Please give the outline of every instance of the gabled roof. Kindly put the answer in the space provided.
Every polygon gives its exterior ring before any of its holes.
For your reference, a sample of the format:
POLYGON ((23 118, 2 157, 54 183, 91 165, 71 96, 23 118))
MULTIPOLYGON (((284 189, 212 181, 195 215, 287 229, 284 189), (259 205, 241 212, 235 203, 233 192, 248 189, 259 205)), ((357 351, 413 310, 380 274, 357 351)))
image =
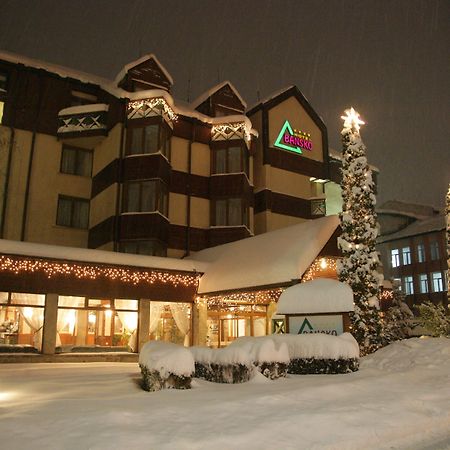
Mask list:
POLYGON ((409 225, 399 231, 389 234, 384 235, 378 238, 377 242, 380 243, 391 241, 424 234, 438 231, 445 230, 446 226, 446 220, 444 214, 439 214, 424 219, 420 219, 415 221, 409 225))
POLYGON ((171 85, 173 85, 173 80, 171 76, 164 66, 160 62, 154 54, 146 54, 138 59, 129 63, 124 66, 115 78, 115 84, 118 85, 123 79, 129 71, 147 61, 153 60, 157 65, 160 69, 171 85))
POLYGON ((437 214, 440 212, 432 206, 410 203, 394 200, 390 200, 381 205, 377 210, 377 214, 387 214, 400 215, 414 218, 419 219, 423 219, 437 214))
POLYGON ((191 256, 193 260, 211 263, 200 281, 199 290, 201 294, 248 288, 286 284, 299 279, 319 254, 339 226, 339 216, 328 216, 318 219, 310 220, 302 223, 212 248, 203 250, 191 256))
POLYGON ((223 88, 228 85, 245 109, 247 105, 237 90, 230 81, 225 81, 218 84, 206 91, 192 102, 191 102, 190 106, 195 109, 203 103, 214 94, 219 91, 223 88))

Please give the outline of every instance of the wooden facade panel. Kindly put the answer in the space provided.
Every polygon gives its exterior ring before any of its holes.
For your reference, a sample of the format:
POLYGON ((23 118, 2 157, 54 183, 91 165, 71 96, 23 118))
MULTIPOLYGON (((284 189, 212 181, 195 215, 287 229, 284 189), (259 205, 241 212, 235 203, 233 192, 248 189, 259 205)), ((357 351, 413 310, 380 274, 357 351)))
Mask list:
POLYGON ((255 213, 259 213, 268 210, 278 214, 288 215, 288 216, 308 219, 312 219, 311 212, 311 204, 310 200, 295 197, 270 191, 266 189, 258 192, 255 196, 255 213))
POLYGON ((244 226, 240 227, 225 227, 221 228, 217 227, 209 229, 209 247, 212 247, 234 241, 246 238, 251 236, 250 231, 244 226))
POLYGON ((188 140, 209 145, 211 141, 211 125, 203 123, 197 120, 190 117, 179 115, 177 120, 173 122, 173 136, 179 137, 188 140))
POLYGON ((331 256, 342 257, 342 253, 340 249, 338 247, 337 240, 340 235, 341 235, 342 231, 340 227, 341 226, 339 226, 327 242, 323 248, 320 252, 318 256, 319 257, 327 256, 331 256))
POLYGON ((119 235, 119 240, 136 239, 157 239, 165 243, 168 243, 169 233, 169 223, 167 219, 158 213, 150 213, 146 214, 140 213, 134 214, 124 214, 120 216, 119 235))
MULTIPOLYGON (((168 247, 173 249, 186 250, 187 246, 187 237, 188 239, 187 231, 188 227, 184 226, 171 224, 169 228, 169 238, 168 247)), ((189 227, 189 243, 190 251, 199 251, 203 249, 208 247, 208 240, 209 230, 199 228, 189 227)))
POLYGON ((297 154, 286 151, 273 148, 269 148, 267 152, 268 159, 267 163, 273 167, 317 178, 328 179, 328 174, 327 165, 324 163, 303 157, 297 154))
POLYGON ((171 168, 169 162, 160 154, 148 154, 150 155, 135 156, 124 158, 122 162, 123 166, 122 173, 122 181, 138 180, 142 180, 155 178, 159 178, 169 185, 171 168))
POLYGON ((211 198, 221 198, 225 197, 229 198, 236 197, 246 198, 252 206, 253 204, 253 186, 251 186, 248 179, 245 174, 226 174, 214 176, 211 176, 210 181, 210 192, 211 198))
POLYGON ((91 198, 93 198, 110 186, 115 183, 119 181, 119 160, 115 159, 106 166, 96 174, 93 177, 92 181, 91 198))
POLYGON ((197 197, 209 199, 210 195, 209 188, 209 177, 205 177, 198 175, 193 174, 189 174, 185 172, 177 171, 173 170, 171 173, 170 187, 170 191, 176 193, 187 195, 191 195, 197 197))
POLYGON ((115 217, 111 216, 90 229, 88 237, 88 247, 93 249, 101 247, 103 245, 114 241, 115 231, 116 225, 116 221, 115 217))
POLYGON ((138 298, 152 299, 160 301, 176 301, 193 302, 196 291, 196 286, 175 286, 169 283, 165 284, 157 281, 152 284, 145 282, 141 282, 135 285, 130 282, 125 282, 118 280, 114 280, 103 277, 93 280, 86 278, 80 279, 73 275, 55 275, 50 279, 43 273, 36 272, 32 273, 22 273, 18 276, 9 272, 0 272, 0 282, 4 291, 27 293, 36 293, 40 294, 49 293, 55 293, 61 295, 80 296, 98 298, 138 298))

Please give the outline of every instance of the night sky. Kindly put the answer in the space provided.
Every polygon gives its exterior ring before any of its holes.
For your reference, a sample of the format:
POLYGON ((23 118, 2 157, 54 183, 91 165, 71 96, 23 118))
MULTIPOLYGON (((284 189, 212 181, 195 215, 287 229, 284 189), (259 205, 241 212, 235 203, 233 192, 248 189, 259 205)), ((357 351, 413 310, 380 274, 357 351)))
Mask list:
POLYGON ((174 97, 181 100, 193 99, 219 81, 230 80, 250 105, 291 83, 297 85, 327 125, 330 147, 340 150, 341 113, 349 106, 355 107, 367 123, 360 132, 367 147, 369 162, 380 168, 378 204, 390 199, 429 204, 442 208, 450 177, 450 0, 376 0, 353 1, 345 0, 284 1, 252 0, 158 0, 108 0, 96 1, 38 0, 32 1, 0 0, 0 49, 85 71, 113 79, 122 66, 146 53, 154 53, 175 79, 174 97))

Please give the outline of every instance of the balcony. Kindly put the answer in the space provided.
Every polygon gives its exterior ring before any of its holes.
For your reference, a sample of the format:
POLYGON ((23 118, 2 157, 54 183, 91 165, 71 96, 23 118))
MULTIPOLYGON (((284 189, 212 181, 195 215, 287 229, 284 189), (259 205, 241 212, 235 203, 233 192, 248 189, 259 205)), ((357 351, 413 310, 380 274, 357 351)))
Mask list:
POLYGON ((103 104, 89 104, 85 105, 66 108, 58 112, 58 125, 57 136, 61 139, 73 141, 74 144, 80 143, 80 138, 87 141, 86 144, 95 145, 96 141, 100 140, 107 135, 107 120, 109 105, 103 104))

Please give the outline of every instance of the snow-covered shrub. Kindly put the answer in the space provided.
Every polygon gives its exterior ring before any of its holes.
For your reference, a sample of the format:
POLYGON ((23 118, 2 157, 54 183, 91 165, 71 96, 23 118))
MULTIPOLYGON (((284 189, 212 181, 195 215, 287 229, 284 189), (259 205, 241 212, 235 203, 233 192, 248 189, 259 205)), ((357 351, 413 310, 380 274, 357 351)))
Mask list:
POLYGON ((185 347, 170 343, 159 341, 150 341, 145 344, 142 349, 139 356, 139 364, 143 377, 142 386, 144 390, 151 391, 155 391, 166 388, 187 389, 191 388, 191 379, 195 370, 194 360, 190 351, 185 347))
POLYGON ((385 311, 383 319, 383 345, 387 345, 392 342, 410 337, 413 324, 414 315, 405 301, 405 294, 397 288, 393 292, 393 298, 391 306, 385 311))
POLYGON ((277 342, 286 344, 288 348, 290 360, 288 368, 288 373, 297 374, 331 374, 352 372, 358 370, 359 364, 359 347, 357 342, 353 336, 348 332, 338 336, 316 333, 318 334, 302 334, 296 335, 292 334, 278 335, 273 335, 272 338, 277 342))
POLYGON ((260 337, 243 337, 236 340, 230 345, 233 347, 240 347, 249 355, 257 370, 270 379, 275 379, 286 376, 289 362, 290 362, 288 349, 286 344, 282 342, 277 345, 271 336, 264 336, 260 337))
POLYGON ((421 326, 427 330, 433 337, 439 337, 450 336, 450 316, 446 314, 445 308, 441 304, 435 305, 429 301, 417 306, 419 313, 418 319, 421 326))
POLYGON ((191 347, 190 349, 195 361, 195 377, 204 379, 208 381, 219 383, 240 383, 248 381, 252 377, 253 371, 253 365, 251 357, 242 349, 238 347, 230 347, 218 349, 213 349, 205 347, 191 347))

